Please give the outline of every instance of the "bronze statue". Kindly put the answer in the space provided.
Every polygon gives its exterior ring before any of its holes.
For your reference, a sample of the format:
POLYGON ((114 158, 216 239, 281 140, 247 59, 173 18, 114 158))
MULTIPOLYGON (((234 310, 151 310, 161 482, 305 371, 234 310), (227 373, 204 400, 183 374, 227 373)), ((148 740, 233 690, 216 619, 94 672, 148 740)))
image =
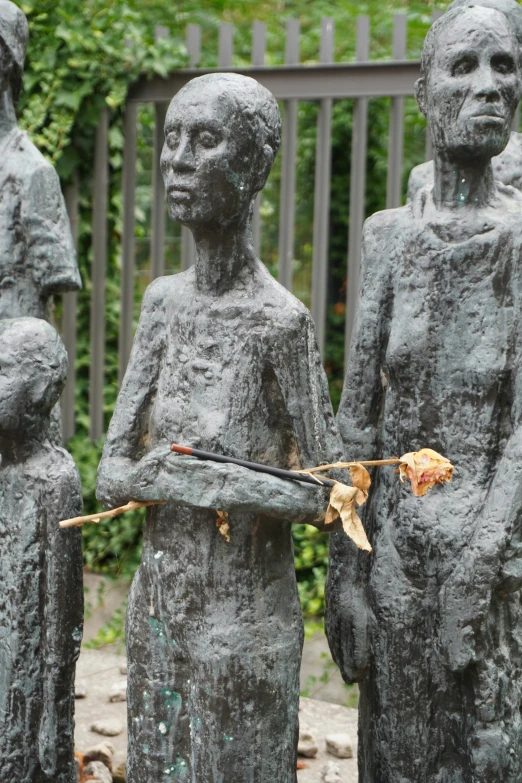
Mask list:
POLYGON ((132 585, 127 616, 129 746, 128 779, 131 783, 158 781, 291 783, 295 781, 302 623, 294 570, 291 521, 321 525, 327 507, 324 491, 243 469, 171 454, 168 446, 173 442, 293 470, 338 458, 339 445, 313 323, 306 308, 272 278, 253 250, 251 234, 252 201, 265 184, 280 143, 281 121, 276 101, 268 91, 251 78, 230 74, 211 74, 194 79, 174 97, 167 114, 161 163, 171 217, 192 229, 196 251, 195 265, 184 273, 155 280, 147 290, 129 364, 108 433, 98 477, 98 496, 109 507, 129 501, 165 500, 167 505, 148 508, 141 565, 132 585), (228 540, 217 527, 217 510, 228 512, 228 540))
POLYGON ((32 316, 49 320, 51 295, 79 289, 81 285, 68 219, 58 177, 53 167, 41 154, 18 126, 14 107, 22 85, 23 67, 28 37, 27 21, 22 11, 9 0, 0 0, 0 283, 0 318, 32 316))
POLYGON ((422 75, 416 86, 417 101, 428 121, 434 148, 434 183, 418 190, 410 205, 374 215, 365 224, 361 292, 338 422, 347 452, 359 458, 391 456, 426 445, 449 457, 456 467, 453 482, 419 501, 386 472, 377 474, 365 520, 374 553, 358 556, 352 543, 336 534, 331 539, 331 558, 327 588, 327 632, 331 648, 347 682, 360 682, 359 766, 361 783, 518 783, 522 778, 522 641, 520 521, 522 517, 522 301, 521 297, 522 197, 518 191, 495 181, 490 160, 506 147, 520 88, 518 44, 503 13, 478 6, 448 11, 428 32, 422 58, 422 75))
POLYGON ((77 530, 60 531, 58 523, 64 514, 77 515, 81 508, 81 488, 78 473, 69 454, 50 439, 50 415, 66 380, 67 357, 64 345, 55 331, 46 321, 34 318, 0 319, 0 762, 0 781, 7 783, 75 783, 74 744, 74 673, 82 636, 83 606, 81 533, 77 530))

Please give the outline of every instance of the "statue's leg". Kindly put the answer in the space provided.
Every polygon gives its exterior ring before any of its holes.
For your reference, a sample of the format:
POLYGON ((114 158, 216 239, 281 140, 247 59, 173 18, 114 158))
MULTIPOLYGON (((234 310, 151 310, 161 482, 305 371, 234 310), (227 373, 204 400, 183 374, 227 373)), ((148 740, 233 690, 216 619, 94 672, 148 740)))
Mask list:
POLYGON ((127 768, 127 783, 186 783, 190 782, 190 728, 187 710, 187 691, 190 686, 190 675, 186 659, 168 632, 165 623, 152 608, 146 580, 139 570, 134 580, 129 597, 127 616, 128 696, 128 728, 129 744, 127 768))
MULTIPOLYGON (((266 636, 258 642, 251 638, 252 628, 244 631, 250 638, 245 642, 220 648, 209 639, 206 655, 201 641, 192 662, 190 706, 193 760, 192 783, 296 783, 299 693, 299 674, 301 654, 301 639, 298 632, 294 641, 287 637, 283 642, 275 638, 271 644, 266 644, 266 636)), ((266 623, 267 630, 271 622, 268 617, 266 623)))

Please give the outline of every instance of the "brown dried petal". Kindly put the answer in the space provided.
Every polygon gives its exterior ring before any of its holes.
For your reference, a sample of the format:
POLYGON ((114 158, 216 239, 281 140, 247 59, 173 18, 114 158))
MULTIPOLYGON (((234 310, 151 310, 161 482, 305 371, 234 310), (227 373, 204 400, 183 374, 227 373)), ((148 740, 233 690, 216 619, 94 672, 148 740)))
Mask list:
POLYGON ((357 488, 358 490, 356 497, 356 501, 358 505, 362 505, 368 500, 368 490, 371 485, 371 479, 368 470, 363 465, 357 464, 348 468, 353 486, 357 488))
POLYGON ((340 516, 342 521, 344 531, 354 542, 358 548, 371 552, 372 548, 367 538, 361 521, 356 512, 355 507, 356 495, 361 491, 354 487, 350 487, 341 483, 336 483, 331 491, 330 498, 330 504, 328 508, 325 520, 325 524, 329 524, 340 516))

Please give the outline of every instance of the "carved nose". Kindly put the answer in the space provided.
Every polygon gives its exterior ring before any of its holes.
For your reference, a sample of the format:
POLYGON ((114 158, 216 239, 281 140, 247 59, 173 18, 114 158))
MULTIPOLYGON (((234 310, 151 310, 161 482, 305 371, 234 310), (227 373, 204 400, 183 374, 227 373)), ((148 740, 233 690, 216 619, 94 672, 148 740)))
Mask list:
POLYGON ((174 154, 171 162, 172 168, 176 171, 180 171, 195 170, 195 162, 189 138, 182 138, 178 147, 174 154))
POLYGON ((500 92, 491 70, 485 69, 478 74, 476 96, 489 102, 500 100, 500 92))

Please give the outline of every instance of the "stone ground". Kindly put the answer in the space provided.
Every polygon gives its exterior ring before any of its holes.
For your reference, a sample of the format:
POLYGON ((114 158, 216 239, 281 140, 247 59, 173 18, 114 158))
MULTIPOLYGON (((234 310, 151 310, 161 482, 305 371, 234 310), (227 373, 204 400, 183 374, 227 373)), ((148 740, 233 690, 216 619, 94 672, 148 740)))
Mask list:
MULTIPOLYGON (((354 693, 344 685, 337 669, 331 660, 324 635, 320 633, 305 641, 301 674, 301 690, 308 698, 301 698, 300 715, 301 727, 310 730, 320 749, 315 759, 301 758, 309 767, 298 772, 298 783, 322 783, 321 770, 327 761, 336 761, 342 772, 342 783, 357 783, 357 767, 355 759, 336 759, 325 751, 325 736, 332 733, 349 733, 356 757, 357 729, 357 710, 346 706, 354 703, 354 693)), ((121 646, 107 645, 102 650, 83 649, 77 667, 77 680, 85 685, 87 697, 76 701, 76 746, 79 751, 106 739, 90 730, 90 725, 97 720, 115 720, 122 725, 122 734, 109 738, 116 750, 116 766, 126 758, 127 737, 126 730, 126 703, 110 703, 108 695, 113 685, 122 680, 121 667, 125 665, 125 655, 121 646)), ((103 580, 97 575, 85 573, 86 601, 90 606, 85 624, 84 643, 94 638, 100 628, 110 620, 115 610, 120 608, 128 590, 128 585, 103 580)))

